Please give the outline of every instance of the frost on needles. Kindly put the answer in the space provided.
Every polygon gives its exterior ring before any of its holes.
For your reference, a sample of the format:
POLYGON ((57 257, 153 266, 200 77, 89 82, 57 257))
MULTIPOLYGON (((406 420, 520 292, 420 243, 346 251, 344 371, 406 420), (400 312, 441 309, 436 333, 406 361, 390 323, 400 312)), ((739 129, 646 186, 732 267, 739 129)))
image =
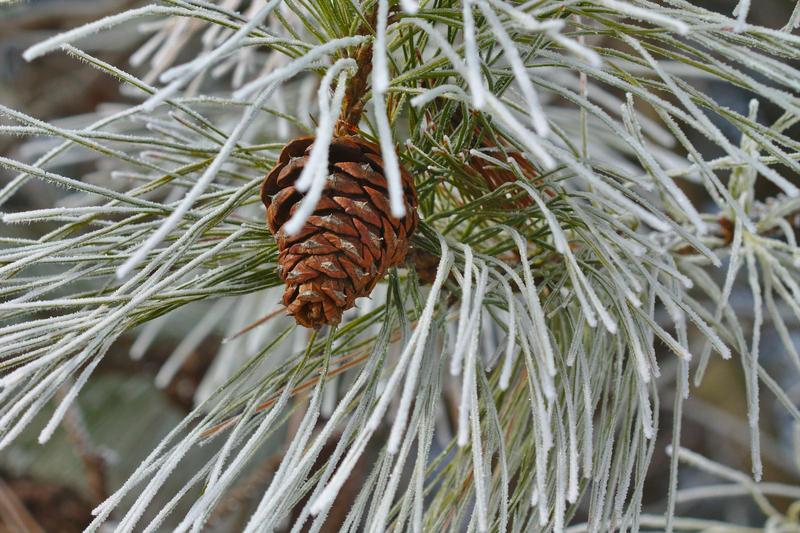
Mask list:
POLYGON ((751 1, 741 0, 730 13, 714 12, 685 0, 603 0, 253 1, 164 0, 118 13, 51 37, 24 51, 28 62, 52 53, 118 80, 126 102, 100 107, 91 117, 50 123, 3 106, 0 134, 31 138, 33 159, 1 156, 3 224, 29 224, 36 237, 3 236, 0 251, 0 447, 9 448, 28 427, 48 442, 118 338, 132 338, 131 358, 143 358, 182 307, 201 310, 156 377, 157 386, 167 387, 193 350, 219 332, 226 337, 195 393, 195 407, 95 510, 90 532, 108 523, 116 531, 199 531, 218 523, 218 513, 267 453, 278 453, 274 469, 251 498, 245 532, 320 529, 341 499, 347 499, 342 531, 520 531, 699 530, 726 525, 676 513, 676 502, 702 500, 719 488, 681 488, 679 463, 713 475, 728 493, 749 495, 770 527, 796 526, 796 518, 768 498, 775 495, 800 501, 800 487, 762 482, 760 399, 767 394, 796 432, 800 418, 796 393, 762 364, 762 339, 767 329, 780 339, 782 364, 796 381, 800 366, 796 336, 800 321, 800 251, 798 240, 800 145, 790 131, 800 121, 798 7, 780 29, 752 24, 751 1), (407 216, 400 165, 414 177, 420 222, 411 246, 431 259, 432 277, 423 281, 410 256, 336 326, 309 332, 277 313, 283 283, 276 273, 277 246, 265 226, 258 188, 286 141, 305 133, 317 139, 296 184, 303 197, 287 223, 293 235, 316 210, 330 173, 327 156, 348 87, 359 72, 357 49, 372 46, 362 114, 353 129, 380 149, 392 216, 407 216), (745 384, 751 472, 741 472, 680 446, 684 401, 699 387, 713 356, 739 366, 745 384), (110 65, 91 45, 98 36, 125 26, 144 34, 127 61, 110 65), (644 482, 655 454, 669 454, 669 484, 659 512, 643 511, 644 482), (33 179, 60 187, 68 200, 44 209, 13 211, 10 205, 33 179), (753 95, 747 110, 728 108, 709 92, 712 85, 753 95), (102 171, 100 177, 70 174, 63 161, 76 153, 102 171), (489 168, 503 179, 491 184, 478 168, 489 168), (767 122, 759 109, 778 109, 779 119, 767 122), (746 294, 747 316, 733 295, 746 294), (355 475, 359 486, 343 490, 355 475))

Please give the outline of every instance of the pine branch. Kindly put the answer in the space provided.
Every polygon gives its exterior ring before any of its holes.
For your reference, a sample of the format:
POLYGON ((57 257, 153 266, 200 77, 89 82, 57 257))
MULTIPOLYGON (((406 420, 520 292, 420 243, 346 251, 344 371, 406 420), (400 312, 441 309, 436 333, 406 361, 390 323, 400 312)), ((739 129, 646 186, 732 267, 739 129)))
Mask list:
MULTIPOLYGON (((267 531, 296 515, 295 530, 321 528, 358 465, 369 464, 342 526, 346 530, 602 530, 648 527, 697 530, 721 524, 681 517, 679 502, 708 494, 679 487, 679 460, 721 476, 752 496, 771 524, 792 524, 763 494, 768 490, 795 498, 793 489, 760 482, 762 397, 769 396, 786 419, 800 423, 792 392, 766 359, 768 328, 774 328, 788 373, 800 372, 800 357, 792 335, 800 320, 800 253, 797 228, 800 145, 789 129, 798 122, 795 13, 781 30, 755 26, 750 2, 738 2, 735 13, 716 13, 682 0, 508 2, 499 0, 409 2, 266 2, 213 4, 200 0, 174 0, 121 12, 48 39, 25 52, 28 59, 59 52, 123 83, 134 102, 90 118, 52 124, 4 107, 0 135, 30 138, 20 152, 0 158, 12 177, 0 191, 0 203, 7 205, 29 181, 38 180, 68 189, 58 206, 3 214, 4 223, 21 225, 0 240, 0 447, 10 446, 54 397, 58 405, 39 438, 47 441, 115 340, 134 331, 133 357, 142 357, 174 319, 173 311, 210 300, 160 369, 155 382, 165 386, 193 348, 217 333, 226 339, 196 392, 197 406, 96 510, 95 529, 114 512, 119 530, 197 530, 228 505, 227 495, 247 477, 250 461, 282 431, 291 433, 244 530, 267 531), (414 175, 422 221, 413 239, 417 262, 400 265, 333 330, 312 336, 272 313, 280 291, 277 246, 264 226, 257 188, 288 138, 313 132, 323 156, 335 136, 356 131, 379 142, 393 217, 403 215, 400 163, 414 175), (754 481, 680 448, 684 397, 702 383, 714 353, 741 364, 754 481), (672 458, 665 517, 642 513, 648 470, 660 448, 660 401, 673 400, 673 446, 682 452, 672 458), (78 47, 97 34, 134 22, 150 38, 131 55, 132 74, 78 47), (720 102, 714 86, 755 96, 746 111, 720 102), (180 468, 197 447, 215 442, 188 476, 180 468), (778 120, 764 121, 765 105, 780 111, 778 120), (75 176, 75 160, 98 171, 75 176), (163 496, 165 484, 178 480, 179 491, 163 496), (738 302, 748 293, 748 319, 738 302)), ((298 178, 298 191, 324 190, 329 171, 326 158, 317 155, 298 178)), ((299 228, 318 205, 309 192, 292 219, 299 228)))

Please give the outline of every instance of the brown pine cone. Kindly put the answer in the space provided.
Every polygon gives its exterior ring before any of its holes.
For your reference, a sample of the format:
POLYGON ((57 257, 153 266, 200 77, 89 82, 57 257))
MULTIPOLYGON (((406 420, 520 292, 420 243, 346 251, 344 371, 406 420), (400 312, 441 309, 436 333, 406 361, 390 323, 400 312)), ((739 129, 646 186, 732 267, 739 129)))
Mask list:
MULTIPOLYGON (((511 171, 498 167, 486 160, 480 157, 474 156, 469 159, 468 163, 476 172, 486 180, 493 190, 507 183, 512 183, 518 180, 517 176, 511 171)), ((519 165, 523 175, 531 179, 538 175, 532 164, 519 152, 511 151, 508 155, 515 160, 519 165)), ((515 202, 516 205, 509 205, 509 208, 521 208, 528 207, 533 204, 533 200, 529 196, 524 195, 515 202)), ((481 146, 488 147, 493 145, 485 141, 481 146)))
POLYGON ((303 196, 293 185, 307 163, 314 141, 314 137, 300 137, 289 142, 282 150, 275 166, 265 178, 260 196, 267 209, 267 225, 276 239, 279 252, 277 273, 286 284, 283 300, 288 312, 302 326, 318 328, 325 324, 338 324, 344 311, 352 307, 357 297, 368 296, 390 267, 402 264, 409 248, 409 240, 418 223, 416 190, 411 176, 401 167, 406 214, 401 220, 391 216, 388 194, 388 187, 378 146, 358 136, 339 136, 332 141, 329 153, 329 175, 325 190, 313 214, 295 236, 289 236, 281 229, 298 207, 303 196))

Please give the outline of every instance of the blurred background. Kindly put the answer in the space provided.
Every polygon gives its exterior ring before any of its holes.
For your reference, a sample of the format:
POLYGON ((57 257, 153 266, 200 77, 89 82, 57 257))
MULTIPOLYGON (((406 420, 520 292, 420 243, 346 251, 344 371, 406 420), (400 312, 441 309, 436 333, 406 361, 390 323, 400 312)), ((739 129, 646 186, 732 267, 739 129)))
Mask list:
MULTIPOLYGON (((126 336, 112 348, 55 437, 43 447, 36 442, 37 431, 29 431, 0 456, 0 531, 80 531, 90 520, 90 509, 120 485, 167 432, 191 410, 198 385, 218 351, 224 331, 216 331, 192 351, 168 386, 159 389, 154 383, 155 375, 207 307, 196 303, 170 315, 171 324, 151 340, 144 358, 130 357, 142 350, 133 343, 142 337, 126 336)), ((88 124, 88 115, 102 107, 130 101, 120 91, 118 82, 60 53, 50 54, 28 65, 20 56, 26 47, 59 32, 142 3, 129 0, 31 0, 8 4, 0 2, 0 104, 63 126, 88 124)), ((749 475, 750 456, 743 375, 738 361, 725 362, 713 357, 702 387, 693 390, 684 408, 682 445, 749 475)), ((747 495, 731 495, 703 489, 722 481, 713 475, 686 465, 681 467, 680 488, 683 495, 677 509, 678 515, 719 520, 760 529, 765 518, 747 495)), ((762 446, 766 481, 797 486, 800 500, 797 436, 792 420, 767 389, 761 392, 762 446)), ((669 475, 669 459, 664 450, 671 440, 672 397, 669 391, 674 389, 675 363, 670 354, 660 360, 662 366, 660 431, 645 497, 645 512, 664 513, 669 475)), ((208 525, 211 530, 236 531, 268 481, 275 464, 275 456, 265 452, 263 463, 241 482, 208 525)), ((109 63, 145 75, 147 67, 131 67, 129 58, 153 33, 135 24, 126 24, 82 42, 81 47, 109 63)), ((68 191, 33 180, 3 208, 12 210, 35 209, 73 201, 68 191)), ((750 23, 778 28, 786 22, 794 3, 787 0, 759 0, 750 15, 750 23)), ((0 136, 0 154, 28 163, 52 145, 51 141, 0 136)), ((776 331, 766 328, 761 345, 762 361, 769 374, 779 379, 796 379, 782 367, 786 362, 776 331)), ((64 159, 56 171, 90 180, 103 178, 103 170, 94 160, 64 159)), ((700 88, 729 107, 746 114, 750 94, 708 84, 700 88)), ((753 313, 749 291, 746 287, 731 298, 741 318, 753 313)), ((4 228, 2 233, 31 237, 40 235, 38 228, 18 225, 4 228)), ((737 1, 695 1, 715 11, 730 13, 737 1)), ((800 382, 781 382, 795 405, 800 404, 800 382)), ((762 107, 762 124, 776 120, 768 106, 762 107)), ((783 510, 793 502, 776 498, 772 503, 783 510)), ((191 54, 193 36, 188 36, 182 54, 191 54)), ((9 172, 0 169, 0 183, 12 177, 9 172)), ((800 331, 790 332, 800 347, 800 331)), ((703 191, 695 191, 697 200, 702 202, 703 191)), ((41 427, 42 421, 33 421, 32 428, 41 427)), ((50 413, 46 411, 40 417, 46 421, 50 413)), ((191 469, 191 461, 181 467, 191 469)))

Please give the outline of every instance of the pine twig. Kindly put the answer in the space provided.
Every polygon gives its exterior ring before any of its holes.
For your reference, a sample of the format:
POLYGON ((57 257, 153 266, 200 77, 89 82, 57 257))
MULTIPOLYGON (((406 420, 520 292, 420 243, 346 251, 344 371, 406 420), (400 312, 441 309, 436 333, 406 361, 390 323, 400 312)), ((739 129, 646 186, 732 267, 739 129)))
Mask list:
MULTIPOLYGON (((372 70, 373 46, 372 40, 368 40, 359 46, 355 54, 355 60, 357 64, 357 70, 354 76, 349 79, 345 93, 341 112, 336 127, 336 135, 343 135, 350 134, 356 131, 365 105, 363 98, 368 90, 370 74, 372 70)), ((377 16, 377 2, 375 7, 367 18, 367 23, 360 28, 359 35, 366 35, 373 32, 377 16)))
MULTIPOLYGON (((83 464, 86 481, 92 501, 96 503, 102 502, 108 496, 107 483, 107 459, 99 449, 93 443, 84 423, 83 416, 75 402, 68 409, 62 422, 68 438, 73 445, 79 458, 83 464)), ((61 388, 57 395, 63 399, 67 389, 61 388)))

